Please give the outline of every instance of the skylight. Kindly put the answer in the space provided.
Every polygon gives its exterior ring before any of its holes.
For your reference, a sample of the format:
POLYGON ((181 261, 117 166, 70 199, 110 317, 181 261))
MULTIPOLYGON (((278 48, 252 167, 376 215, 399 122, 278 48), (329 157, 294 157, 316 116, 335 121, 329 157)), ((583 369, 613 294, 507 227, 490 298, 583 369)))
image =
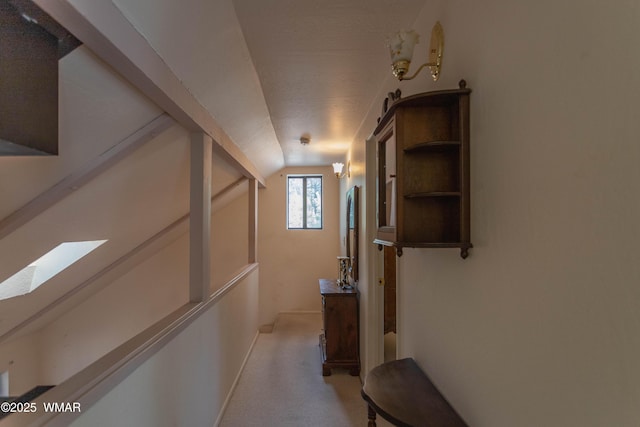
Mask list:
POLYGON ((50 279, 94 250, 108 240, 96 240, 94 241, 68 242, 62 243, 9 278, 0 284, 0 300, 14 297, 26 294, 31 292, 50 279))

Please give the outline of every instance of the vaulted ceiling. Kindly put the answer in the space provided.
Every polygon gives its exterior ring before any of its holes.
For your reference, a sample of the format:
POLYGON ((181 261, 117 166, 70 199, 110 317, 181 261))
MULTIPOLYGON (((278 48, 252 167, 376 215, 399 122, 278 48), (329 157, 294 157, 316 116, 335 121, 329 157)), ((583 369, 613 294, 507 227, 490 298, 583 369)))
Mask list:
POLYGON ((309 0, 298 1, 284 0, 261 2, 250 0, 233 0, 237 15, 264 93, 273 126, 287 165, 327 165, 344 155, 382 83, 390 74, 389 58, 385 45, 385 37, 394 31, 409 27, 424 4, 424 0, 333 0, 320 2, 309 0), (299 137, 307 133, 311 138, 311 144, 305 148, 299 142, 299 137))
POLYGON ((324 165, 343 159, 377 93, 390 75, 385 39, 391 32, 410 27, 424 4, 424 0, 330 0, 319 2, 312 0, 225 0, 221 1, 189 0, 178 2, 170 0, 115 0, 117 7, 158 52, 188 88, 213 115, 266 177, 283 166, 324 165), (310 137, 311 144, 304 146, 300 143, 300 136, 310 137))

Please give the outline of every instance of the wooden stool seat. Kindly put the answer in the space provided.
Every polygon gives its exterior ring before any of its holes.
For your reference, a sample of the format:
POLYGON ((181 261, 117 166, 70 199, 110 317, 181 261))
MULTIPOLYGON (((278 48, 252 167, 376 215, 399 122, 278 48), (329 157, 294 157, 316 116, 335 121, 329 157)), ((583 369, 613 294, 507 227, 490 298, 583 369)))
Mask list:
POLYGON ((412 358, 408 358, 385 363, 374 368, 366 375, 361 394, 369 407, 369 427, 375 427, 376 413, 396 426, 413 427, 466 427, 467 425, 446 400, 412 358))

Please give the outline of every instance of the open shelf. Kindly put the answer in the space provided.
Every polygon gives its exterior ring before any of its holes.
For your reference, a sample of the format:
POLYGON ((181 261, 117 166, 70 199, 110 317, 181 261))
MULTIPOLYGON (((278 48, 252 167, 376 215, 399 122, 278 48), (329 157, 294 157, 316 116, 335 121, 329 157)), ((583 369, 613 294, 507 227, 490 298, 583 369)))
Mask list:
POLYGON ((403 247, 430 248, 461 248, 461 257, 466 258, 472 245, 470 241, 470 194, 469 105, 470 91, 462 80, 459 89, 424 93, 402 99, 398 90, 393 96, 392 103, 379 121, 374 133, 378 143, 378 177, 377 181, 378 209, 378 230, 375 243, 395 247, 399 256, 403 247))
POLYGON ((428 142, 421 142, 412 146, 404 148, 404 152, 408 153, 425 150, 445 150, 459 148, 461 144, 460 141, 430 141, 428 142))
POLYGON ((460 192, 418 192, 420 193, 415 193, 405 194, 404 197, 407 198, 415 198, 438 197, 458 197, 462 196, 460 192))

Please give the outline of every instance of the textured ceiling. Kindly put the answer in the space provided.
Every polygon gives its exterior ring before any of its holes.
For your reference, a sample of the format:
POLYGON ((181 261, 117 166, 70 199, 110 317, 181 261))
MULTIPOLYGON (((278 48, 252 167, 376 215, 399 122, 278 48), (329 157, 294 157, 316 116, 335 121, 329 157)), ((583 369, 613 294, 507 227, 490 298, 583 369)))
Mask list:
POLYGON ((424 5, 424 0, 328 0, 320 2, 313 0, 278 0, 259 2, 252 0, 233 0, 237 16, 260 81, 275 133, 284 153, 285 162, 288 166, 311 165, 326 165, 343 158, 383 82, 391 73, 385 44, 386 35, 403 28, 409 28, 424 5), (310 135, 311 143, 304 147, 299 141, 301 135, 310 135))
POLYGON ((267 176, 285 166, 324 165, 343 159, 377 93, 390 75, 385 39, 388 34, 403 28, 410 28, 424 5, 425 0, 271 0, 185 0, 178 2, 171 0, 113 0, 124 15, 149 42, 185 85, 208 110, 263 174, 267 176), (299 142, 302 135, 310 136, 311 144, 304 146, 299 142))

